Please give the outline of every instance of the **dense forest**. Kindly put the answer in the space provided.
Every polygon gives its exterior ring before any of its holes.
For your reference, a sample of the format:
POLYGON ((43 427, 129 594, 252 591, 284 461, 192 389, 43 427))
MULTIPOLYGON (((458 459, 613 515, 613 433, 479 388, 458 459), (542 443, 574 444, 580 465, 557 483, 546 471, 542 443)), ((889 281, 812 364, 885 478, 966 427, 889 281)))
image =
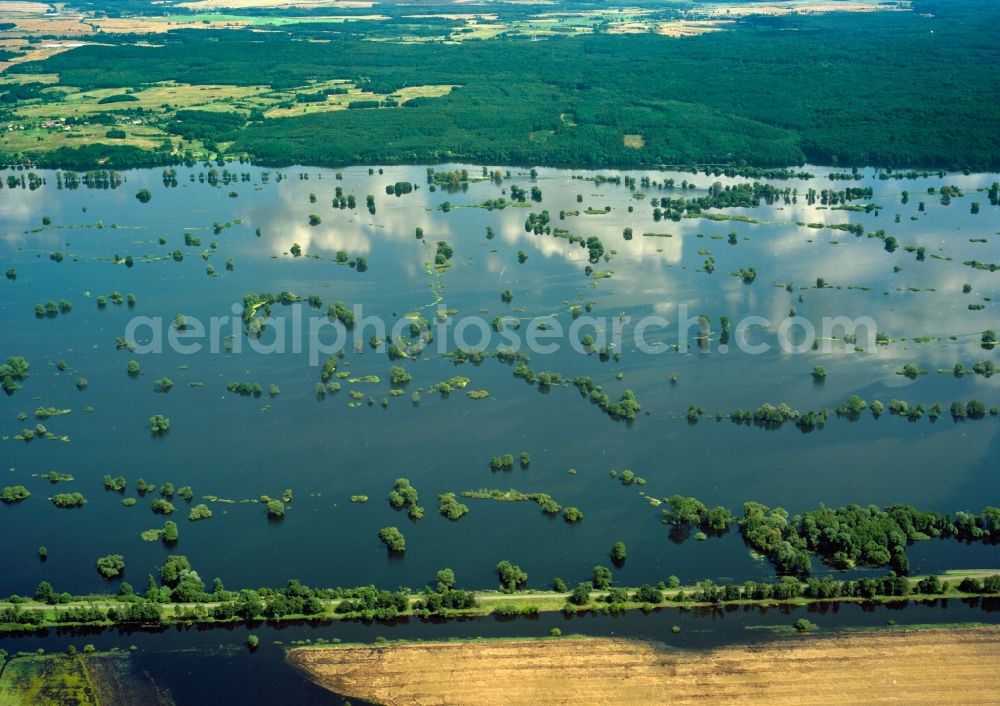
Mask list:
MULTIPOLYGON (((995 98, 1000 90, 1000 50, 990 29, 1000 17, 997 4, 972 0, 945 4, 918 2, 918 9, 929 11, 748 18, 731 30, 677 40, 651 34, 624 35, 593 34, 540 41, 506 38, 457 44, 372 42, 320 25, 295 24, 270 32, 200 30, 115 39, 107 46, 87 46, 37 62, 18 64, 9 71, 58 73, 62 84, 85 88, 137 86, 167 79, 196 84, 266 84, 286 90, 316 79, 348 78, 364 89, 385 93, 413 85, 457 84, 451 94, 392 107, 337 111, 279 118, 245 115, 225 123, 204 124, 212 140, 234 141, 232 150, 269 164, 321 164, 465 161, 582 166, 717 163, 769 166, 813 162, 822 164, 994 168, 1000 164, 999 119, 995 98), (139 38, 162 46, 135 45, 139 38)), ((150 163, 162 163, 163 154, 150 156, 150 163)))

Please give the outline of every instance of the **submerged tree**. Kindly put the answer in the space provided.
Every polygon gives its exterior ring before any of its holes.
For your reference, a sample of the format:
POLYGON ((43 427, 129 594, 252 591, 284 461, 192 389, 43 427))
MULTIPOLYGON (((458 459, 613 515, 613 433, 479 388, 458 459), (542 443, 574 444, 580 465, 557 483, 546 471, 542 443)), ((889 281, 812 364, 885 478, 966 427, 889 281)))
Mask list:
POLYGON ((114 554, 116 555, 109 555, 98 558, 96 564, 98 572, 106 579, 111 579, 120 575, 124 570, 125 566, 125 562, 122 555, 114 554))
POLYGON ((396 552, 400 553, 405 551, 405 537, 395 526, 388 526, 379 530, 378 537, 385 545, 390 552, 396 552))
POLYGON ((169 430, 170 426, 170 420, 161 414, 152 415, 149 420, 151 432, 155 435, 162 434, 169 430))
POLYGON ((525 585, 528 579, 528 574, 518 566, 511 564, 508 560, 503 560, 497 564, 498 577, 502 587, 505 592, 515 592, 525 585))

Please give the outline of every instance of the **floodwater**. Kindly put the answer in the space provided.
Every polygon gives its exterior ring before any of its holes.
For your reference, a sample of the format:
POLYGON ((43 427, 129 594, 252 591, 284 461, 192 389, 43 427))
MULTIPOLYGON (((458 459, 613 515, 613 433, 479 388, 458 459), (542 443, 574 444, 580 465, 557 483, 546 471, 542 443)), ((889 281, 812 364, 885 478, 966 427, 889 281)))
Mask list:
MULTIPOLYGON (((30 594, 41 579, 72 593, 117 591, 93 568, 97 556, 124 554, 126 579, 139 589, 169 553, 185 554, 206 581, 218 575, 229 589, 282 584, 292 577, 316 586, 423 587, 440 567, 453 567, 462 588, 494 587, 496 562, 507 558, 529 572, 529 587, 584 580, 619 539, 629 554, 614 580, 626 586, 678 576, 685 583, 770 578, 773 567, 751 557, 735 529, 723 537, 675 542, 648 497, 691 496, 738 513, 747 499, 800 512, 825 505, 909 503, 922 509, 979 511, 1000 496, 998 418, 954 421, 947 411, 953 399, 1000 405, 999 378, 938 372, 997 357, 979 345, 982 330, 1000 328, 996 301, 1000 274, 968 267, 963 261, 1000 262, 1000 216, 986 194, 996 174, 946 174, 906 180, 828 180, 828 168, 804 167, 817 178, 770 181, 798 193, 761 206, 707 211, 751 220, 654 220, 651 197, 705 196, 709 185, 753 182, 691 173, 600 171, 600 175, 675 180, 678 188, 594 182, 597 172, 546 170, 431 192, 424 167, 330 170, 228 166, 249 179, 213 186, 196 179, 209 168, 177 169, 177 187, 164 187, 160 170, 129 171, 117 189, 58 189, 54 171, 38 189, 0 188, 0 255, 17 279, 0 281, 4 356, 24 355, 32 372, 15 394, 0 396, 1 485, 25 485, 33 497, 0 509, 0 594, 30 594), (389 356, 368 344, 375 323, 348 332, 341 391, 317 398, 320 367, 310 360, 310 321, 337 300, 391 326, 417 312, 433 325, 438 310, 452 315, 427 349, 399 362, 412 376, 402 396, 389 396, 389 356), (530 369, 591 378, 615 401, 631 388, 642 408, 634 421, 614 420, 567 383, 539 391, 495 359, 457 365, 440 352, 456 350, 456 329, 463 327, 465 347, 506 345, 490 325, 497 316, 517 317, 530 369), (181 540, 173 547, 140 540, 140 531, 163 526, 147 495, 131 508, 102 486, 105 473, 129 480, 124 497, 135 497, 135 480, 186 486, 215 513, 207 521, 187 522, 188 502, 174 498, 181 540), (792 353, 779 347, 778 328, 793 306, 796 312, 792 343, 803 340, 803 321, 821 331, 824 317, 870 317, 892 343, 792 353), (543 514, 535 504, 468 499, 469 515, 454 523, 438 514, 438 494, 492 488, 546 493, 585 515, 577 524, 543 514), (275 344, 283 324, 285 352, 256 351, 241 329, 239 304, 247 293, 282 292, 322 297, 323 309, 275 304, 260 344, 275 344), (826 427, 804 434, 789 422, 776 430, 715 420, 714 415, 766 402, 831 412, 826 427), (853 393, 866 399, 943 405, 940 419, 836 418, 832 410, 853 393), (193 354, 165 345, 176 314, 222 330, 193 354), (587 275, 588 249, 565 237, 525 232, 525 218, 545 209, 554 228, 601 240, 606 254, 587 275), (861 187, 874 193, 847 203, 880 206, 867 212, 809 205, 806 191, 861 187), (770 345, 764 353, 720 349, 720 316, 733 323, 758 315, 746 342, 770 345), (415 522, 385 500, 399 476, 410 479, 427 514, 415 522), (617 359, 579 352, 570 344, 590 332, 599 345, 624 321, 617 359), (529 350, 527 329, 539 320, 564 329, 552 354, 529 350), (541 189, 541 202, 495 210, 471 207, 510 194, 511 185, 541 189), (69 441, 12 438, 34 424, 37 406, 73 410, 40 422, 69 441), (376 532, 393 524, 407 536, 404 556, 389 557, 376 532), (279 497, 286 488, 294 493, 283 520, 268 520, 259 496, 279 497), (88 501, 81 510, 56 509, 45 497, 78 490, 88 501), (697 322, 679 336, 678 317, 709 316, 713 334, 699 342, 697 322), (115 350, 134 317, 152 317, 136 330, 140 350, 115 350), (71 312, 37 318, 34 306, 65 298, 71 312), (242 396, 226 390, 233 380, 261 383, 263 396, 242 396), (444 398, 429 388, 458 374, 470 381, 444 398), (95 303, 113 291, 136 294, 136 306, 95 303), (453 248, 450 268, 432 267, 438 240, 453 248), (336 186, 357 199, 356 209, 331 208, 336 186), (365 272, 334 262, 339 250, 368 261, 365 272), (155 413, 171 419, 168 434, 151 435, 148 420, 155 413), (862 224, 865 235, 796 224, 862 224), (646 484, 625 486, 609 473, 628 468, 646 484), (490 458, 513 453, 514 469, 491 471, 490 458), (412 182, 420 188, 398 197, 384 191, 393 182, 412 182), (900 242, 894 253, 868 234, 881 229, 900 242), (53 470, 75 478, 55 485, 38 476, 53 470), (153 381, 166 375, 175 383, 168 393, 155 392, 153 381), (928 372, 912 379, 896 374, 906 363, 928 372), (165 340, 162 352, 144 352, 155 332, 165 340), (957 186, 963 194, 941 203, 941 186, 957 186), (685 419, 692 404, 706 410, 697 425, 685 419), (754 267, 752 284, 730 273, 754 267), (809 373, 818 364, 828 372, 820 384, 809 373), (141 375, 126 375, 128 360, 140 362, 141 375), (145 205, 134 197, 144 187, 152 193, 145 205), (487 399, 471 399, 468 390, 488 390, 487 399), (521 451, 531 454, 527 469, 516 461, 521 451), (364 206, 368 194, 375 196, 374 216, 364 206), (133 267, 112 260, 132 255, 133 267), (202 244, 184 245, 185 232, 202 244)), ((931 541, 910 549, 913 572, 1000 567, 999 547, 931 541)), ((325 317, 319 340, 329 344, 335 332, 325 317)))

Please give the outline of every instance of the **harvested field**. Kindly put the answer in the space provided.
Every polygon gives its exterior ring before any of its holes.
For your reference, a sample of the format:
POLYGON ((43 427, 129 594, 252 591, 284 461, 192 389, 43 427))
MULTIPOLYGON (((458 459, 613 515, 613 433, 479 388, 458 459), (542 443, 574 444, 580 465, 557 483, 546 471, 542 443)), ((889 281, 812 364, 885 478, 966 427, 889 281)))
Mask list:
POLYGON ((178 3, 178 6, 194 10, 208 10, 221 8, 232 9, 301 7, 308 8, 322 7, 337 8, 364 8, 371 7, 376 3, 372 1, 356 0, 222 0, 192 0, 192 1, 178 3))
POLYGON ((49 4, 38 2, 27 2, 9 1, 5 0, 0 3, 0 11, 3 15, 22 14, 44 14, 49 8, 49 4))
POLYGON ((55 55, 84 45, 86 43, 78 42, 70 43, 56 43, 44 45, 40 48, 30 50, 25 53, 10 59, 6 66, 18 63, 22 63, 32 61, 41 61, 55 55))
POLYGON ((422 643, 291 649, 289 662, 314 682, 338 694, 388 705, 493 704, 499 703, 592 704, 812 704, 894 702, 903 703, 1000 703, 1000 627, 973 627, 950 629, 893 630, 833 635, 810 634, 706 651, 675 650, 652 643, 608 638, 571 638, 422 643))
POLYGON ((636 149, 640 149, 645 146, 645 140, 641 134, 625 134, 623 137, 623 143, 625 147, 636 149))
POLYGON ((667 22, 659 23, 655 28, 656 33, 666 36, 678 38, 679 37, 688 37, 713 32, 721 31, 727 29, 733 22, 729 20, 707 20, 701 21, 677 20, 667 22))
POLYGON ((793 14, 822 14, 834 12, 868 12, 891 11, 906 11, 910 10, 908 2, 886 2, 882 0, 864 0, 856 2, 829 2, 825 0, 791 0, 787 2, 754 2, 727 4, 722 4, 699 11, 708 15, 734 17, 753 15, 762 15, 779 16, 793 14))

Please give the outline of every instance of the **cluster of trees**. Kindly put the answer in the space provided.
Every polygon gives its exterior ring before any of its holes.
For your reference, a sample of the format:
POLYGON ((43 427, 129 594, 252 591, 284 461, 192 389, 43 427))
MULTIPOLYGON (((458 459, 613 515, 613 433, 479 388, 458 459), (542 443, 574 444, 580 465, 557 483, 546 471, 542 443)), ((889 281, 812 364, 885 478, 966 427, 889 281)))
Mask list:
POLYGON ((78 508, 86 504, 86 499, 81 493, 77 492, 71 493, 60 493, 53 496, 51 500, 54 505, 59 508, 78 508))
POLYGON ((490 461, 490 467, 492 471, 505 470, 512 470, 514 465, 514 458, 513 454, 505 454, 497 456, 493 456, 490 461))
POLYGON ((643 477, 636 475, 631 469, 624 469, 619 473, 613 470, 610 473, 611 477, 613 478, 617 477, 623 486, 636 485, 645 485, 646 481, 643 477))
POLYGON ((223 142, 232 139, 236 132, 248 122, 245 115, 236 112, 189 110, 178 110, 174 115, 173 119, 164 126, 166 132, 182 137, 186 140, 200 139, 213 143, 223 142))
POLYGON ((467 610, 479 606, 474 592, 454 589, 441 589, 439 584, 438 592, 425 591, 419 599, 412 606, 414 612, 422 615, 445 614, 449 611, 460 610, 467 610))
POLYGON ((413 183, 400 181, 393 184, 386 185, 385 190, 387 195, 394 195, 398 197, 402 195, 410 193, 415 189, 413 183))
POLYGON ((52 484, 57 484, 55 483, 73 481, 75 477, 71 474, 63 473, 53 470, 40 475, 40 477, 48 481, 52 484))
POLYGON ((109 555, 98 558, 96 564, 98 572, 106 579, 110 579, 118 577, 124 570, 125 566, 125 562, 122 555, 114 554, 116 555, 109 555))
POLYGON ((454 252, 452 247, 447 241, 437 241, 434 261, 435 265, 439 267, 446 266, 453 256, 454 252))
MULTIPOLYGON (((526 232, 538 235, 545 233, 546 234, 550 232, 549 224, 550 220, 550 214, 546 209, 539 213, 530 212, 525 221, 524 228, 526 232)), ((512 197, 516 200, 523 201, 523 197, 519 200, 513 189, 517 188, 512 186, 512 197)))
POLYGON ((0 364, 0 386, 8 395, 12 395, 16 390, 21 389, 22 385, 19 383, 27 378, 30 365, 24 357, 20 356, 7 357, 5 364, 0 364))
POLYGON ((537 503, 542 512, 548 515, 558 514, 562 508, 551 496, 545 493, 526 493, 513 489, 502 491, 498 489, 481 489, 474 491, 465 491, 461 492, 462 497, 477 499, 490 499, 505 502, 513 502, 532 501, 537 503))
POLYGON ((379 530, 378 535, 379 539, 384 543, 390 552, 394 552, 401 553, 405 551, 405 537, 399 529, 393 526, 388 526, 379 530))
POLYGON ((700 529, 699 538, 704 538, 704 533, 721 534, 727 532, 733 521, 733 517, 729 510, 720 506, 709 509, 697 498, 675 495, 664 500, 665 507, 662 511, 663 523, 671 525, 671 538, 675 541, 680 542, 687 538, 692 528, 696 527, 700 529))
POLYGON ((292 502, 293 496, 291 489, 287 489, 283 491, 280 499, 272 498, 266 495, 261 495, 259 501, 265 506, 268 518, 275 520, 279 520, 284 517, 286 510, 286 505, 292 502))
POLYGON ((31 493, 22 485, 6 486, 0 492, 0 502, 7 504, 12 504, 23 501, 30 497, 31 493))
POLYGON ((583 396, 587 397, 591 402, 599 407, 607 414, 614 419, 634 420, 642 407, 638 402, 634 392, 630 389, 626 389, 622 394, 618 402, 612 403, 608 395, 604 393, 601 386, 595 384, 589 376, 579 376, 573 379, 573 383, 583 396))
POLYGON ((353 310, 349 309, 343 302, 337 301, 332 304, 328 307, 327 314, 332 320, 339 320, 346 330, 353 330, 355 323, 355 316, 353 310))
POLYGON ((114 478, 111 477, 110 474, 105 474, 103 478, 103 483, 106 490, 117 492, 121 493, 125 491, 127 483, 126 479, 120 475, 114 478))
POLYGON ((903 597, 911 595, 946 595, 955 590, 961 593, 974 594, 994 594, 1000 591, 1000 574, 981 578, 967 577, 957 584, 942 582, 937 576, 929 576, 913 584, 906 578, 890 571, 886 576, 848 580, 841 580, 828 576, 821 578, 809 578, 803 583, 791 577, 785 577, 774 583, 748 581, 741 584, 716 585, 709 581, 701 582, 693 592, 676 594, 673 599, 678 602, 688 601, 717 603, 731 601, 760 600, 788 600, 798 598, 827 600, 841 598, 873 599, 879 597, 903 597))
POLYGON ((496 568, 502 591, 512 593, 521 589, 527 582, 529 575, 518 566, 513 564, 507 560, 503 560, 497 564, 496 568))
MULTIPOLYGON (((322 589, 309 587, 291 579, 285 587, 227 591, 219 578, 215 578, 210 592, 184 556, 171 555, 159 570, 159 582, 149 575, 145 592, 138 595, 127 581, 121 584, 113 606, 106 608, 94 602, 70 605, 75 599, 68 593, 57 593, 46 580, 39 583, 33 598, 52 607, 51 611, 20 608, 27 599, 12 594, 7 601, 14 605, 0 609, 0 627, 36 628, 50 620, 63 624, 157 624, 170 617, 176 621, 244 621, 322 616, 328 614, 330 601, 336 601, 334 611, 343 617, 387 621, 404 614, 442 615, 478 607, 476 593, 455 588, 455 574, 450 568, 437 571, 435 587, 427 586, 415 596, 406 589, 389 591, 370 586, 322 589), (170 603, 186 603, 165 614, 162 605, 170 603)), ((646 611, 667 601, 680 604, 794 600, 891 599, 911 596, 1000 595, 1000 575, 964 578, 957 584, 931 575, 913 583, 892 571, 882 577, 841 580, 829 577, 800 580, 785 576, 776 581, 718 585, 709 580, 700 582, 693 589, 666 595, 664 591, 680 587, 676 576, 654 586, 647 583, 634 590, 614 586, 609 568, 595 565, 591 580, 577 585, 571 592, 560 578, 553 582, 555 592, 567 594, 567 613, 590 605, 594 589, 603 592, 598 600, 606 612, 617 613, 636 603, 646 611)), ((515 592, 525 585, 528 574, 505 560, 496 567, 505 592, 515 592)), ((537 606, 497 606, 496 615, 536 614, 537 606)), ((111 571, 124 568, 120 557, 104 557, 111 571)))
POLYGON ((855 505, 834 509, 823 507, 792 517, 782 508, 770 508, 757 502, 746 502, 739 524, 745 541, 753 549, 771 559, 780 574, 806 576, 812 571, 811 555, 816 555, 832 566, 843 569, 859 566, 881 567, 888 566, 901 575, 906 575, 910 569, 905 547, 915 542, 937 537, 957 539, 961 541, 1000 541, 1000 509, 986 507, 979 516, 966 512, 957 512, 953 516, 933 511, 921 511, 907 505, 894 505, 884 509, 874 506, 862 507, 855 505))
POLYGON ((468 506, 458 501, 455 494, 449 492, 439 496, 439 509, 440 513, 449 519, 455 521, 467 514, 469 510, 468 506))
POLYGON ((155 380, 154 383, 154 391, 165 393, 170 391, 174 385, 173 381, 169 378, 164 376, 155 380))
MULTIPOLYGON (((165 544, 170 545, 179 541, 179 530, 177 524, 170 520, 166 520, 162 528, 146 530, 140 533, 140 538, 144 541, 154 542, 162 540, 165 544)), ((133 499, 125 499, 123 504, 129 500, 135 501, 133 499)))
POLYGON ((260 397, 263 393, 263 386, 259 383, 254 383, 243 381, 235 381, 227 384, 227 390, 243 396, 249 396, 260 397))
POLYGON ((157 498, 152 501, 151 506, 152 511, 157 514, 165 514, 163 515, 172 514, 175 510, 175 506, 168 500, 164 498, 157 498))
POLYGON ((258 337, 263 330, 264 326, 262 319, 271 316, 271 305, 277 303, 287 306, 302 301, 302 297, 288 291, 283 291, 277 294, 267 292, 261 293, 251 293, 244 296, 242 302, 243 306, 242 317, 247 335, 251 337, 258 337), (257 317, 258 312, 262 312, 262 317, 257 317))
POLYGON ((69 313, 72 309, 72 303, 64 299, 57 302, 50 300, 43 304, 39 304, 35 305, 35 314, 37 318, 53 318, 60 314, 69 313))
POLYGON ((196 521, 211 518, 214 514, 206 504, 197 504, 189 510, 189 515, 188 517, 189 521, 196 521))
POLYGON ((337 614, 357 616, 366 619, 390 620, 402 613, 406 613, 410 606, 409 595, 403 591, 395 591, 377 590, 372 586, 354 590, 352 597, 343 599, 336 607, 337 614))
POLYGON ((417 492, 406 478, 398 478, 395 482, 393 490, 389 492, 388 499, 389 503, 392 508, 397 510, 406 509, 409 517, 414 520, 421 519, 424 514, 424 510, 418 503, 418 496, 417 492))
POLYGON ((404 385, 412 380, 412 375, 403 367, 394 365, 390 367, 390 384, 399 386, 404 385))
MULTIPOLYGON (((727 417, 734 423, 752 425, 771 430, 779 429, 787 422, 791 422, 804 433, 823 428, 829 419, 828 411, 824 409, 801 412, 784 403, 763 403, 756 410, 746 409, 735 409, 727 415, 721 412, 714 413, 717 422, 727 417)), ((887 408, 890 414, 905 417, 910 421, 917 421, 927 414, 931 421, 938 419, 944 411, 940 402, 927 405, 920 403, 909 403, 903 400, 891 399, 887 405, 878 400, 868 402, 855 394, 835 407, 835 414, 850 421, 858 421, 865 410, 870 410, 873 417, 878 420, 887 408)), ((949 409, 954 420, 981 419, 988 413, 992 416, 1000 415, 1000 409, 995 405, 987 407, 985 403, 975 400, 953 402, 949 409)), ((958 376, 975 373, 991 376, 993 367, 979 362, 971 371, 958 362, 953 373, 958 376)), ((688 423, 695 424, 705 413, 705 409, 696 405, 690 405, 687 414, 688 423)), ((898 373, 906 376, 923 374, 925 372, 908 365, 898 373)), ((812 372, 814 379, 821 380, 825 378, 826 370, 817 365, 812 372)))
POLYGON ((804 598, 816 600, 893 598, 914 595, 936 596, 947 595, 955 590, 964 594, 995 594, 1000 591, 1000 574, 982 578, 965 578, 957 585, 943 582, 933 575, 914 583, 892 572, 882 577, 842 580, 830 577, 810 578, 804 582, 792 577, 783 577, 774 582, 747 581, 739 584, 716 584, 710 580, 700 582, 690 591, 681 590, 667 597, 663 591, 668 587, 662 582, 657 586, 646 584, 633 591, 604 584, 603 567, 595 567, 593 581, 579 584, 566 596, 570 606, 585 606, 591 601, 593 589, 605 591, 599 601, 606 603, 608 612, 622 612, 630 602, 652 607, 668 601, 675 603, 723 603, 753 601, 784 601, 804 598))
MULTIPOLYGON (((535 371, 531 369, 523 362, 519 362, 511 369, 514 377, 522 379, 532 385, 537 384, 539 391, 546 392, 553 386, 562 384, 562 374, 556 371, 535 371)), ((497 358, 503 360, 499 353, 497 358)), ((476 358, 471 358, 474 363, 476 358)))
POLYGON ((884 578, 870 578, 853 581, 843 581, 826 577, 822 579, 809 579, 805 584, 792 577, 784 577, 775 582, 760 582, 748 581, 741 584, 718 585, 709 580, 701 582, 690 592, 680 591, 671 598, 675 602, 699 602, 718 603, 753 600, 788 600, 803 598, 825 599, 839 597, 854 597, 873 598, 877 596, 905 596, 910 592, 908 580, 891 573, 884 578))
MULTIPOLYGON (((801 430, 805 432, 810 431, 817 427, 823 427, 827 420, 827 412, 823 410, 810 410, 802 414, 785 403, 774 404, 765 402, 755 410, 741 409, 733 410, 729 416, 730 420, 737 424, 750 424, 769 429, 779 429, 786 421, 791 421, 801 430)), ((700 410, 697 415, 688 415, 689 421, 695 422, 700 414, 700 410)), ((824 370, 821 377, 825 377, 824 370)))
POLYGON ((571 506, 567 506, 562 510, 563 517, 566 522, 571 524, 575 524, 583 519, 583 513, 578 508, 571 506))

